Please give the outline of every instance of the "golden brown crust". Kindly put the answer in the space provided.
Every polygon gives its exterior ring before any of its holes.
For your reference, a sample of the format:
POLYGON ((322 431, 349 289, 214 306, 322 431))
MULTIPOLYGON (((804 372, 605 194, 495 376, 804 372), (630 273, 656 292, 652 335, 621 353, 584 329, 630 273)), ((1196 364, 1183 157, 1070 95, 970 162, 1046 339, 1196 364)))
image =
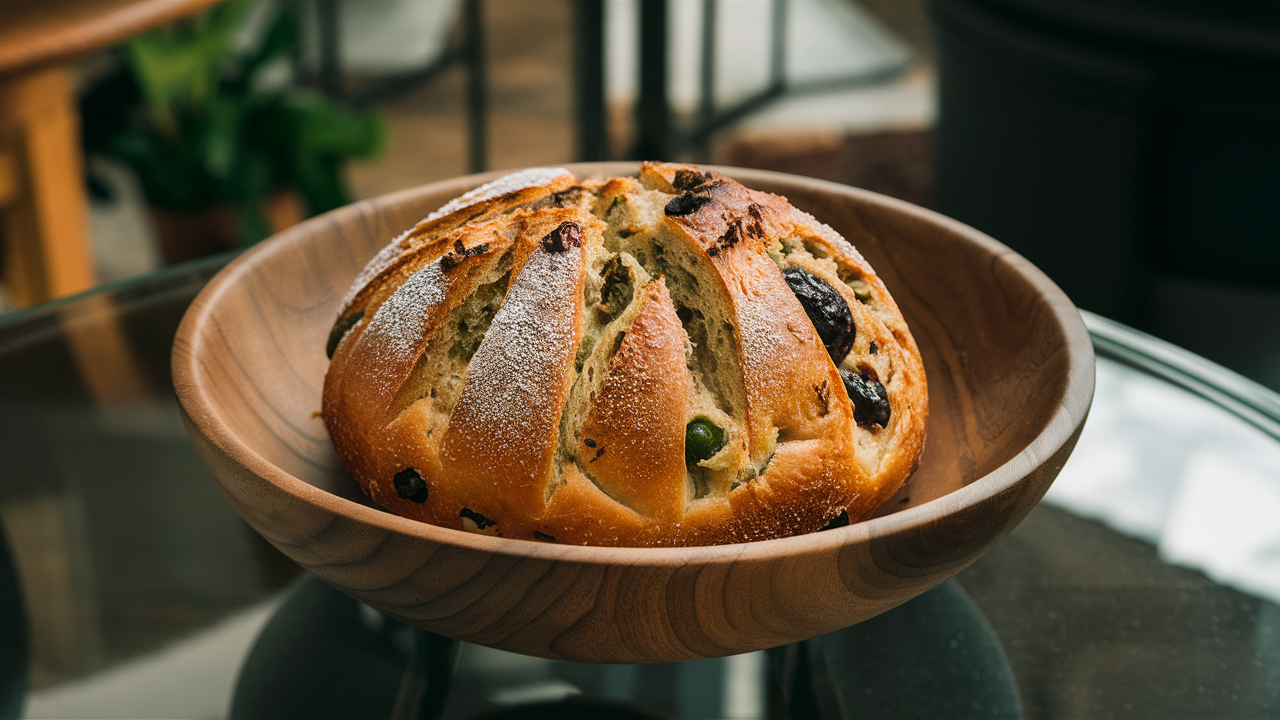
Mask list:
POLYGON ((904 321, 880 280, 847 241, 777 196, 750 190, 727 178, 692 166, 646 163, 638 178, 615 178, 574 187, 552 172, 544 184, 465 202, 419 224, 411 243, 400 237, 393 262, 358 281, 344 314, 366 313, 341 336, 325 383, 324 416, 339 454, 372 499, 393 512, 439 525, 524 539, 598 545, 700 545, 764 539, 819 530, 844 512, 853 520, 865 517, 902 485, 921 452, 928 402, 922 364, 904 321), (834 287, 846 301, 857 329, 852 352, 836 366, 781 269, 800 268, 834 287), (892 410, 887 426, 858 426, 840 371, 868 373, 882 381, 892 410), (713 457, 685 462, 685 430, 691 418, 709 419, 725 431, 726 443, 713 457), (667 203, 686 195, 683 206, 673 213, 667 203))
POLYGON ((894 413, 889 425, 883 431, 887 440, 874 467, 868 469, 880 480, 865 491, 869 493, 856 507, 849 507, 850 520, 855 521, 868 517, 900 488, 915 467, 923 450, 928 416, 928 389, 923 364, 918 348, 894 300, 876 273, 849 242, 808 215, 792 209, 793 232, 804 241, 826 251, 837 267, 831 268, 818 261, 797 260, 796 264, 826 280, 843 293, 860 331, 849 363, 855 366, 868 365, 876 368, 893 402, 894 413), (860 282, 869 296, 860 298, 848 285, 851 280, 860 282), (870 353, 871 343, 876 343, 877 353, 870 353))
POLYGON ((564 168, 535 168, 503 177, 470 191, 429 215, 387 245, 366 264, 341 303, 340 318, 361 310, 381 297, 378 290, 398 286, 411 274, 447 252, 452 245, 452 233, 460 227, 500 216, 515 208, 527 205, 571 187, 576 179, 564 168))
POLYGON ((690 412, 685 371, 684 333, 664 281, 660 279, 644 289, 639 308, 607 366, 607 374, 595 391, 580 429, 572 438, 581 469, 607 494, 638 513, 662 524, 675 522, 683 518, 688 491, 684 454, 684 435, 690 412))
POLYGON ((598 221, 582 211, 561 211, 539 215, 526 231, 530 237, 541 238, 563 222, 576 221, 590 229, 582 245, 557 252, 540 246, 526 262, 471 362, 461 395, 453 410, 441 447, 441 463, 448 469, 443 477, 456 483, 458 502, 490 518, 538 518, 545 513, 548 487, 553 481, 553 462, 559 443, 559 424, 572 377, 570 371, 581 336, 582 322, 581 298, 587 246, 599 243, 598 221))

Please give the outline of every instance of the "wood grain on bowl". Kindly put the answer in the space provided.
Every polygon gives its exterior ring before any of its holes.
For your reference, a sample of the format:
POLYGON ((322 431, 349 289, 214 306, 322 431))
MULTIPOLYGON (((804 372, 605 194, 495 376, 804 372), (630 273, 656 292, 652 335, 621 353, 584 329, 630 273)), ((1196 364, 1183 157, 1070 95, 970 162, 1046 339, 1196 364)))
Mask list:
MULTIPOLYGON (((909 204, 836 184, 765 172, 720 168, 748 186, 778 192, 849 238, 878 271, 899 303, 926 360, 931 408, 926 451, 908 485, 870 521, 819 533, 756 543, 694 548, 607 548, 570 546, 487 537, 415 522, 372 508, 338 460, 317 414, 326 365, 325 341, 343 293, 367 259, 391 238, 439 205, 497 174, 455 179, 363 202, 308 221, 247 252, 211 281, 187 312, 174 345, 174 379, 192 441, 228 500, 256 530, 311 572, 381 611, 443 635, 523 653, 578 661, 653 662, 720 656, 793 642, 851 625, 898 605, 960 571, 1008 533, 1040 499, 1072 451, 1094 391, 1092 347, 1076 309, 1054 284, 1012 251, 970 228, 909 204)), ((569 166, 580 178, 635 172, 632 163, 569 166)))

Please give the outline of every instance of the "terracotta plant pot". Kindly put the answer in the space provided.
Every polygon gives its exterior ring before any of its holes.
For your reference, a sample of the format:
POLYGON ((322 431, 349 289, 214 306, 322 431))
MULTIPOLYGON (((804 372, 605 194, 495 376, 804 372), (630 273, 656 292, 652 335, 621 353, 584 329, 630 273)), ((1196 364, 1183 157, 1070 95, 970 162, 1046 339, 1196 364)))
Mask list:
MULTIPOLYGON (((171 265, 235 249, 240 246, 241 212, 238 206, 225 204, 194 212, 183 212, 151 207, 150 212, 165 266, 171 265)), ((265 209, 268 222, 273 232, 278 232, 301 222, 305 218, 301 202, 295 193, 286 190, 276 192, 268 198, 265 209)))

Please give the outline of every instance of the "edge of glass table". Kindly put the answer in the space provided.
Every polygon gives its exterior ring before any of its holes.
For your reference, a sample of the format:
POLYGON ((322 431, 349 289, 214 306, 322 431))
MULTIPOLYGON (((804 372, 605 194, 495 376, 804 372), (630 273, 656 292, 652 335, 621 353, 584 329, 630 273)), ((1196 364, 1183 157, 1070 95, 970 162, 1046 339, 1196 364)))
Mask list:
MULTIPOLYGON (((1081 311, 1100 358, 1107 358, 1154 376, 1223 408, 1273 439, 1280 441, 1280 395, 1230 370, 1156 338, 1089 312, 1081 311)), ((81 294, 0 317, 0 355, 27 333, 72 319, 80 306, 89 307, 92 302, 107 298, 124 312, 133 303, 145 303, 156 296, 170 294, 191 298, 206 281, 238 253, 234 252, 166 269, 143 277, 102 286, 81 294)))

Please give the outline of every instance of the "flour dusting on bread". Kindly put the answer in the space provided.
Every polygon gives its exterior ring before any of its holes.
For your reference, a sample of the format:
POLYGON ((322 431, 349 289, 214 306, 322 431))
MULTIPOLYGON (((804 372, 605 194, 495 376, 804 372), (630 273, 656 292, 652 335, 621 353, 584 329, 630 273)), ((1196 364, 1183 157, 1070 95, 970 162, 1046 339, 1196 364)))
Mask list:
POLYGON ((558 167, 543 167, 527 169, 504 176, 474 189, 451 201, 427 216, 423 222, 430 222, 485 201, 501 197, 525 188, 547 185, 557 178, 571 175, 566 169, 558 167))

